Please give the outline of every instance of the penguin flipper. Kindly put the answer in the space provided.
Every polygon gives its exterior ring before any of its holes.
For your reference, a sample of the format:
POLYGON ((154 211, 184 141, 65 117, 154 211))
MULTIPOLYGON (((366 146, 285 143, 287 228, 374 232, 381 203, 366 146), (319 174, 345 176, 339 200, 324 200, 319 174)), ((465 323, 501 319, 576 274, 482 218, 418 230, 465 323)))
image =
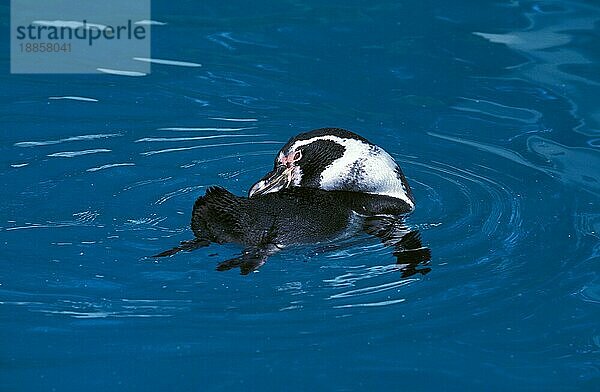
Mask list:
POLYGON ((378 237, 384 246, 395 248, 393 254, 396 258, 396 264, 401 265, 402 277, 406 278, 419 273, 424 275, 430 272, 432 268, 419 268, 420 265, 425 265, 431 260, 431 252, 429 248, 423 246, 421 241, 420 234, 417 230, 412 230, 403 224, 400 217, 379 216, 375 216, 366 219, 363 229, 368 234, 378 237))
POLYGON ((153 258, 167 257, 171 256, 181 251, 191 251, 203 247, 210 245, 210 241, 205 239, 196 238, 191 240, 181 242, 180 245, 152 256, 153 258))
POLYGON ((256 247, 251 247, 243 250, 242 255, 238 257, 221 262, 215 269, 219 271, 225 271, 239 267, 241 275, 247 275, 251 272, 255 271, 265 263, 269 255, 269 254, 265 249, 256 247))

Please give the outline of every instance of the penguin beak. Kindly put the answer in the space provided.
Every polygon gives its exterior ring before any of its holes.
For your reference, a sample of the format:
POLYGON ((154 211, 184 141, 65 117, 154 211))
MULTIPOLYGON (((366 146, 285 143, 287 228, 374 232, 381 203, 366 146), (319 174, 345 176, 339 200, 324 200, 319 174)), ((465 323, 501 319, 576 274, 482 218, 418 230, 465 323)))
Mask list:
POLYGON ((293 167, 287 167, 283 165, 277 167, 252 186, 249 192, 249 197, 251 197, 268 193, 275 192, 287 187, 291 184, 293 172, 293 167))

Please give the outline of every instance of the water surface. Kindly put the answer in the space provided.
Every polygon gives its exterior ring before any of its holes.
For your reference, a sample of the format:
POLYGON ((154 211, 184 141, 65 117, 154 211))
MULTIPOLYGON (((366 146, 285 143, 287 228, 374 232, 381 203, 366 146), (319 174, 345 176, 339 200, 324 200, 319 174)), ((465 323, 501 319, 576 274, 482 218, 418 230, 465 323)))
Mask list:
MULTIPOLYGON (((447 2, 437 1, 364 3, 303 1, 263 2, 181 2, 153 1, 153 45, 150 75, 9 75, 8 40, 2 41, 0 208, 0 389, 10 391, 41 390, 266 390, 362 390, 391 388, 405 390, 597 390, 600 386, 600 214, 599 7, 590 1, 447 2), (236 245, 214 246, 159 261, 146 257, 192 237, 188 225, 193 202, 208 186, 219 185, 241 195, 271 167, 275 153, 295 133, 325 126, 347 127, 387 149, 403 167, 417 199, 417 208, 408 221, 432 250, 431 273, 401 279, 390 251, 374 239, 360 237, 335 249, 310 248, 276 255, 252 276, 214 272, 215 265, 241 251, 236 245)), ((0 6, 3 30, 8 31, 8 5, 0 6)))

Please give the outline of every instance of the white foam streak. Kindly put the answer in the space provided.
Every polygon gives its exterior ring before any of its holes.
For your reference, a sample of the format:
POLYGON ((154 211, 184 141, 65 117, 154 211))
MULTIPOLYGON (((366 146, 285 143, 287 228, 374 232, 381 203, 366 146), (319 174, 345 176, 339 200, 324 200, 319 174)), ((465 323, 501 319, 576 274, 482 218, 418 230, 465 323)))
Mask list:
POLYGON ((66 142, 81 141, 100 139, 113 137, 122 136, 122 134, 93 134, 87 135, 74 136, 61 139, 41 141, 32 141, 18 142, 13 145, 19 147, 29 147, 51 145, 58 144, 66 142))
POLYGON ((401 287, 411 283, 419 279, 407 279, 383 284, 376 286, 371 286, 369 287, 351 290, 330 296, 328 299, 335 299, 352 297, 360 295, 364 295, 377 293, 401 287))
POLYGON ((168 65, 187 67, 201 67, 202 65, 198 63, 189 62, 172 60, 149 58, 134 57, 133 59, 137 61, 151 63, 155 64, 168 65))
POLYGON ((235 118, 217 117, 211 117, 211 119, 216 120, 228 121, 237 122, 254 122, 259 120, 252 118, 235 118))
POLYGON ((50 100, 72 100, 88 102, 98 102, 98 99, 85 97, 75 96, 52 96, 47 98, 50 100))
POLYGON ((157 130, 168 131, 205 131, 224 132, 239 131, 251 129, 255 129, 257 127, 250 127, 228 128, 206 127, 164 127, 157 130))
POLYGON ((432 132, 428 132, 427 134, 434 137, 459 143, 470 146, 476 148, 480 150, 486 151, 501 157, 507 159, 525 166, 539 171, 545 172, 548 171, 537 167, 525 159, 519 154, 513 151, 503 148, 472 141, 465 139, 439 134, 432 132))
POLYGON ((133 163, 118 163, 114 164, 108 164, 97 167, 90 168, 85 171, 92 172, 93 172, 110 168, 125 166, 135 166, 135 164, 133 163))
POLYGON ((161 150, 150 151, 141 153, 141 155, 146 156, 154 155, 164 153, 183 151, 198 149, 216 147, 221 147, 241 145, 256 144, 283 144, 279 141, 251 141, 249 142, 244 142, 226 143, 218 144, 202 145, 176 148, 172 148, 161 150))
POLYGON ((70 158, 83 155, 86 155, 98 153, 111 152, 111 150, 107 149, 92 149, 88 150, 76 151, 71 151, 59 152, 46 155, 49 157, 59 157, 70 158))
POLYGON ((135 77, 144 76, 148 75, 146 73, 134 71, 120 70, 105 68, 97 68, 97 71, 104 73, 115 75, 124 76, 128 76, 135 77))
POLYGON ((367 303, 363 303, 351 304, 334 306, 334 308, 345 308, 366 307, 374 307, 391 305, 404 302, 407 300, 405 299, 397 299, 395 300, 390 300, 378 302, 367 303))
POLYGON ((74 225, 72 224, 64 223, 66 224, 33 224, 25 226, 21 226, 11 227, 5 228, 5 231, 10 231, 27 229, 44 228, 56 228, 67 227, 71 227, 74 225))
POLYGON ((160 26, 165 25, 168 23, 152 20, 142 20, 134 22, 134 24, 139 25, 155 25, 160 26))
POLYGON ((191 141, 212 139, 225 138, 248 137, 256 137, 265 136, 265 134, 249 134, 245 135, 241 134, 228 134, 224 135, 213 135, 209 136, 187 137, 160 138, 144 138, 136 140, 135 142, 164 142, 185 141, 191 141))

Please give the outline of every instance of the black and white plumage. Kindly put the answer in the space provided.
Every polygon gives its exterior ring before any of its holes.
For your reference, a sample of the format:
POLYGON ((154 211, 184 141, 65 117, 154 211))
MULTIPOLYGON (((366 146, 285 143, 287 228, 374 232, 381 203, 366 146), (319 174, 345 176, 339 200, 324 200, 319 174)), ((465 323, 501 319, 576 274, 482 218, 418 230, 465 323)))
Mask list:
POLYGON ((249 192, 250 197, 280 190, 284 188, 299 187, 317 188, 324 190, 343 190, 390 197, 396 201, 397 211, 402 214, 414 210, 415 204, 411 189, 400 167, 386 151, 357 134, 338 128, 322 128, 294 136, 279 152, 275 160, 273 170, 252 186, 249 192))
POLYGON ((393 247, 393 253, 405 276, 429 272, 429 268, 418 268, 419 264, 429 261, 430 250, 421 245, 419 233, 409 229, 403 224, 402 215, 414 209, 414 199, 410 188, 399 166, 387 152, 358 135, 340 128, 323 128, 293 137, 278 153, 273 170, 251 187, 248 197, 239 197, 220 187, 213 187, 196 200, 192 214, 191 228, 196 238, 155 256, 160 257, 172 255, 182 250, 188 251, 211 244, 236 243, 244 247, 241 256, 218 264, 217 270, 226 270, 239 267, 243 275, 259 268, 269 256, 289 246, 332 241, 362 232, 378 237, 385 246, 393 247))

